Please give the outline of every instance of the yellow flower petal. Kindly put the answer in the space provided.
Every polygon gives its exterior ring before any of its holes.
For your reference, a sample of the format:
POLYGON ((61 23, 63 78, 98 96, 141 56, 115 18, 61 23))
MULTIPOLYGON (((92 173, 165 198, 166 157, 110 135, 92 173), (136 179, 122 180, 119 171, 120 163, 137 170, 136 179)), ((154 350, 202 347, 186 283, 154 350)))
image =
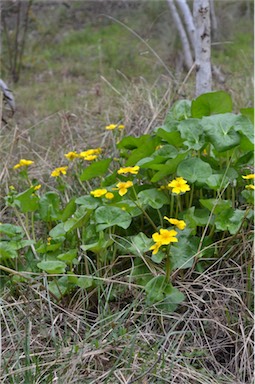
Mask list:
POLYGON ((159 242, 156 243, 150 247, 150 250, 153 250, 152 254, 157 254, 159 249, 162 244, 159 242))
POLYGON ((246 189, 255 190, 255 186, 251 184, 245 186, 246 189))
POLYGON ((123 174, 127 173, 136 174, 139 172, 140 167, 139 166, 135 166, 133 167, 124 167, 120 168, 117 172, 119 174, 123 174))
POLYGON ((170 224, 175 225, 178 229, 182 230, 186 227, 186 223, 182 220, 172 219, 174 218, 169 218, 165 216, 164 215, 164 219, 166 219, 170 224))
POLYGON ((57 177, 61 175, 61 174, 66 175, 68 167, 69 166, 62 166, 64 167, 59 167, 54 169, 51 174, 52 177, 57 177))
POLYGON ((94 196, 95 197, 100 197, 106 194, 107 193, 107 189, 97 189, 95 190, 90 192, 90 194, 94 196))
POLYGON ((34 161, 23 159, 21 159, 18 164, 17 164, 12 168, 14 169, 18 169, 19 167, 28 166, 34 163, 34 161))
POLYGON ((64 155, 68 160, 73 161, 74 159, 79 157, 79 156, 75 151, 71 151, 64 155))
POLYGON ((110 199, 110 200, 114 198, 114 194, 110 192, 108 192, 105 194, 105 198, 110 199))
POLYGON ((254 179, 254 174, 248 174, 250 175, 242 176, 242 178, 247 180, 254 179))

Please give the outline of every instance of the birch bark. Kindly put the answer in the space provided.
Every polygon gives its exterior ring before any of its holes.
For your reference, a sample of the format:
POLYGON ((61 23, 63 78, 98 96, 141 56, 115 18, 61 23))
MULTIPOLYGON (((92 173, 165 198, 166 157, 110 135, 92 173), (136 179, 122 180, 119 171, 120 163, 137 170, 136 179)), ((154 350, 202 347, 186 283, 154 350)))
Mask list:
POLYGON ((193 60, 189 41, 184 27, 175 5, 174 0, 167 0, 169 6, 172 14, 173 19, 180 36, 183 48, 185 66, 189 69, 191 68, 193 64, 193 60))
POLYGON ((191 43, 193 51, 195 51, 195 26, 193 20, 193 16, 189 7, 186 1, 187 0, 176 0, 177 5, 179 8, 183 16, 184 24, 186 25, 186 29, 188 33, 188 37, 191 43))
POLYGON ((196 31, 195 35, 196 39, 195 53, 196 65, 196 97, 203 93, 210 92, 212 87, 211 57, 211 47, 210 24, 210 13, 209 0, 194 0, 193 11, 194 22, 196 31))

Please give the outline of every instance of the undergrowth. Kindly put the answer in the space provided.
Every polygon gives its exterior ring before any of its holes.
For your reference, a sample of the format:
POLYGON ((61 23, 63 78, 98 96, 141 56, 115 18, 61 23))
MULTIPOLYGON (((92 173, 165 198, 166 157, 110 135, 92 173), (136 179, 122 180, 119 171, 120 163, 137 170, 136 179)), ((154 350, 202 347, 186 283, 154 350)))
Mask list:
POLYGON ((3 300, 2 311, 5 330, 3 334, 7 344, 4 348, 2 382, 53 382, 59 379, 65 382, 111 383, 134 382, 147 379, 151 382, 210 383, 250 382, 252 375, 252 317, 253 301, 251 276, 252 270, 252 211, 254 187, 252 170, 253 150, 252 108, 241 109, 241 114, 232 113, 232 102, 229 95, 221 91, 202 95, 192 101, 178 100, 169 110, 162 124, 151 133, 135 136, 125 134, 125 127, 121 121, 105 125, 105 131, 112 149, 97 147, 78 150, 73 146, 44 177, 42 184, 35 176, 36 160, 22 159, 8 171, 17 174, 20 183, 8 186, 2 210, 1 237, 1 284, 6 296, 3 300), (19 316, 24 316, 27 320, 19 327, 19 316), (15 336, 22 340, 16 348, 15 336), (56 357, 53 363, 51 353, 56 357))
MULTIPOLYGON (((234 101, 224 91, 208 94, 192 101, 194 73, 188 78, 172 69, 178 66, 177 54, 169 54, 167 50, 179 48, 176 36, 168 22, 168 16, 162 2, 152 2, 141 15, 137 9, 131 14, 134 26, 141 39, 112 19, 104 17, 92 21, 82 30, 78 21, 75 31, 64 31, 56 27, 52 20, 66 20, 65 11, 50 13, 43 21, 35 13, 36 39, 31 35, 24 59, 23 77, 15 90, 18 108, 15 120, 1 129, 1 223, 0 227, 1 271, 1 363, 0 380, 4 383, 106 383, 247 384, 253 382, 253 361, 254 347, 252 262, 253 246, 253 149, 252 124, 251 49, 246 27, 251 20, 238 21, 242 34, 233 34, 233 25, 225 23, 232 15, 223 12, 230 7, 224 3, 221 16, 225 29, 220 44, 215 43, 212 60, 224 70, 225 84, 214 83, 215 88, 228 89, 234 101), (152 50, 159 53, 169 69, 167 74, 152 50), (164 35, 159 44, 158 34, 163 31, 171 34, 171 42, 164 35), (42 45, 38 47, 37 36, 43 36, 42 45)), ((130 20, 123 11, 118 19, 128 26, 130 20)), ((79 4, 75 3, 78 13, 70 14, 79 20, 79 4)))

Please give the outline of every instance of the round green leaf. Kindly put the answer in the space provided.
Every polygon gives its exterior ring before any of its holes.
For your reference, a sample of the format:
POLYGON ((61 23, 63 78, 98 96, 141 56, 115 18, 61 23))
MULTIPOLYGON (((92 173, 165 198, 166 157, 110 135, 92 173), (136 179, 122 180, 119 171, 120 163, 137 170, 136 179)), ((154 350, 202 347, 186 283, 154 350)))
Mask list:
POLYGON ((66 263, 65 263, 61 261, 54 260, 51 260, 47 261, 38 262, 37 267, 48 273, 57 274, 66 272, 65 271, 66 267, 66 263))
POLYGON ((169 203, 169 199, 164 193, 164 192, 154 188, 153 188, 151 189, 150 189, 139 192, 138 197, 138 198, 142 205, 148 205, 153 208, 156 209, 160 209, 164 204, 168 204, 169 203))
POLYGON ((212 173, 212 169, 210 165, 206 163, 199 158, 192 158, 186 159, 179 164, 177 170, 177 175, 182 177, 188 181, 188 182, 192 183, 196 182, 205 183, 212 173))
POLYGON ((95 212, 95 219, 97 224, 97 231, 100 231, 113 226, 116 225, 122 228, 127 229, 129 226, 132 220, 130 214, 120 208, 109 206, 102 206, 98 208, 97 208, 95 212))

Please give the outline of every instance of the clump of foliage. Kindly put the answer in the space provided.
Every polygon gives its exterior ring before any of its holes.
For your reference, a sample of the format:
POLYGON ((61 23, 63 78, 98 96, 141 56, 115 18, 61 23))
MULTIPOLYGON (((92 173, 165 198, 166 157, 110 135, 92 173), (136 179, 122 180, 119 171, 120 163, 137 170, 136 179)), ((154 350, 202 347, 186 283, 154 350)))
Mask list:
POLYGON ((8 222, 0 225, 0 246, 1 270, 5 277, 5 284, 33 279, 37 275, 45 274, 49 282, 48 289, 54 299, 59 300, 81 288, 89 292, 100 292, 104 284, 115 281, 122 287, 111 291, 112 299, 130 285, 144 292, 147 305, 155 305, 158 310, 173 312, 186 297, 174 284, 176 277, 185 278, 184 272, 201 272, 210 266, 212 257, 220 256, 241 237, 244 230, 248 234, 251 223, 254 186, 251 182, 255 177, 250 171, 253 161, 253 109, 242 109, 240 114, 232 114, 232 100, 227 93, 221 91, 202 95, 193 101, 185 100, 177 101, 168 112, 163 125, 155 129, 153 133, 137 137, 124 135, 125 127, 121 124, 110 124, 105 128, 113 138, 113 153, 106 157, 102 148, 93 148, 77 153, 73 147, 65 156, 65 161, 52 171, 50 177, 55 183, 52 187, 42 186, 29 176, 30 167, 37 165, 31 160, 21 159, 12 172, 18 172, 19 184, 10 188, 5 200, 8 222))

